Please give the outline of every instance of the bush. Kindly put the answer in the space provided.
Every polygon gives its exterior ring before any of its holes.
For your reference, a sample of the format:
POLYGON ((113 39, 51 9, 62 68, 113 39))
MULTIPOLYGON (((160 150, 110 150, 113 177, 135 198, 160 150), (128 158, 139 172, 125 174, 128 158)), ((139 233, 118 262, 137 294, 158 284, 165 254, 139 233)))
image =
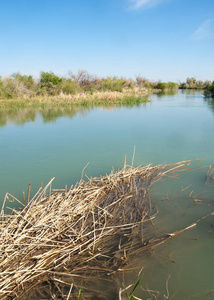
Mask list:
POLYGON ((178 84, 173 82, 166 82, 168 83, 164 82, 159 82, 155 87, 155 88, 163 90, 176 90, 178 88, 178 84))
POLYGON ((122 92, 124 86, 126 82, 123 78, 118 79, 115 77, 106 77, 108 78, 103 78, 101 84, 101 89, 104 91, 115 91, 122 92))
POLYGON ((188 87, 186 83, 185 82, 181 82, 183 83, 180 83, 179 88, 182 89, 187 89, 188 87))
POLYGON ((35 85, 35 83, 33 77, 31 75, 27 76, 28 75, 22 75, 19 73, 14 73, 9 77, 13 80, 17 81, 21 83, 23 83, 24 86, 28 89, 33 89, 35 85))
POLYGON ((133 89, 135 85, 135 81, 134 80, 130 78, 131 79, 124 79, 125 83, 124 82, 124 87, 133 89))
POLYGON ((65 79, 63 78, 62 82, 61 82, 59 87, 60 91, 64 92, 63 93, 67 95, 74 94, 80 91, 80 87, 73 81, 70 79, 65 79))
POLYGON ((43 70, 40 74, 40 81, 37 87, 37 94, 46 94, 46 93, 50 95, 59 95, 60 91, 60 83, 62 82, 62 78, 59 77, 52 72, 43 72, 43 70))
POLYGON ((75 83, 76 85, 85 90, 90 90, 92 88, 93 82, 93 76, 92 76, 85 70, 79 70, 77 74, 74 74, 74 73, 70 71, 69 74, 71 78, 75 83))
POLYGON ((185 83, 180 83, 180 84, 179 88, 182 89, 204 89, 208 88, 211 84, 212 83, 208 80, 203 81, 201 80, 195 80, 197 79, 193 77, 191 78, 187 78, 185 83))
POLYGON ((142 75, 138 75, 137 77, 136 75, 136 82, 139 87, 150 87, 152 86, 152 82, 151 84, 150 80, 146 79, 147 78, 140 76, 142 75))
POLYGON ((214 98, 214 80, 211 85, 210 83, 210 87, 209 85, 204 91, 204 95, 207 97, 211 97, 214 98))
POLYGON ((1 76, 0 78, 0 98, 4 98, 5 96, 3 82, 1 76))
POLYGON ((25 98, 30 96, 31 92, 25 85, 23 82, 11 77, 5 77, 3 81, 3 91, 6 99, 21 97, 25 98))
POLYGON ((33 93, 33 90, 35 86, 35 84, 34 80, 32 76, 22 75, 19 73, 13 73, 10 77, 6 77, 3 79, 0 78, 0 97, 3 97, 8 99, 18 97, 18 98, 23 97, 23 98, 28 97, 33 93))
POLYGON ((166 88, 166 83, 162 82, 160 82, 154 87, 161 90, 167 89, 166 88))
POLYGON ((62 78, 59 77, 52 72, 43 72, 43 70, 40 74, 40 83, 43 85, 47 85, 51 83, 52 85, 56 85, 60 83, 61 81, 62 83, 62 78))
POLYGON ((178 88, 178 84, 173 82, 168 82, 167 85, 167 89, 173 89, 173 90, 178 88))

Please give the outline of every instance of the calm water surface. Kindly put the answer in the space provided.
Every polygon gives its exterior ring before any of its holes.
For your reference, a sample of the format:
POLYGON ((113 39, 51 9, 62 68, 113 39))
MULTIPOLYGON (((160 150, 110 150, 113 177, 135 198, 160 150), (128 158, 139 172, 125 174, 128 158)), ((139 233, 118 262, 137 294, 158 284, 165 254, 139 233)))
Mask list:
MULTIPOLYGON (((36 110, 32 109, 0 110, 0 200, 8 192, 21 199, 23 191, 27 191, 28 182, 32 183, 32 193, 38 189, 41 181, 47 183, 51 177, 55 177, 54 187, 59 188, 73 184, 80 179, 82 169, 89 162, 86 172, 89 176, 97 176, 110 171, 112 167, 122 167, 125 155, 131 164, 134 146, 136 146, 135 165, 174 163, 183 160, 208 157, 199 163, 202 166, 214 164, 214 101, 203 98, 202 92, 190 92, 186 91, 173 95, 151 95, 152 102, 147 104, 129 107, 125 106, 98 107, 79 109, 60 107, 47 107, 36 110)), ((144 299, 156 299, 142 290, 147 288, 160 292, 151 292, 160 300, 169 292, 169 299, 214 299, 214 215, 199 223, 197 227, 164 244, 156 249, 153 254, 143 253, 132 266, 144 267, 144 273, 141 286, 135 294, 144 299)), ((159 214, 155 222, 155 229, 157 236, 162 233, 171 232, 189 225, 204 215, 214 211, 214 186, 205 186, 206 168, 184 175, 182 180, 171 179, 162 184, 158 184, 152 191, 154 204, 159 210, 159 214), (195 205, 189 194, 193 190, 193 195, 200 193, 196 198, 206 202, 195 205), (181 192, 182 187, 186 187, 191 184, 187 190, 181 192)), ((133 282, 133 274, 126 278, 126 283, 133 282)))

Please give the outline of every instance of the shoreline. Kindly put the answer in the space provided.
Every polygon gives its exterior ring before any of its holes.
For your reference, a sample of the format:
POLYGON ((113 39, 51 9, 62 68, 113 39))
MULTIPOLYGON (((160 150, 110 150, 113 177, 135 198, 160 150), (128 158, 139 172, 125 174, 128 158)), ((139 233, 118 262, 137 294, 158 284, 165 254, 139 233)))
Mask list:
POLYGON ((103 104, 136 104, 150 102, 147 98, 150 94, 156 92, 160 92, 157 90, 151 90, 144 88, 139 89, 135 88, 135 89, 125 89, 121 92, 113 91, 95 92, 93 93, 87 92, 83 92, 71 95, 71 94, 67 95, 62 93, 58 95, 53 96, 47 95, 30 97, 26 97, 14 99, 0 99, 0 108, 13 107, 28 107, 41 105, 48 104, 65 104, 79 106, 96 105, 103 104))

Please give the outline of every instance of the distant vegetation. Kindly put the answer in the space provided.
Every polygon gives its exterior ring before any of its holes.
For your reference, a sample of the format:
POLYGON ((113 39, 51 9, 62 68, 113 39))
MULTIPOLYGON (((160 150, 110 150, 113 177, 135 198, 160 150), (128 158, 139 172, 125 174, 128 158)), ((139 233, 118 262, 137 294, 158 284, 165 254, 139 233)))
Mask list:
POLYGON ((182 89, 202 89, 204 90, 204 94, 206 97, 210 97, 214 98, 214 81, 212 82, 208 80, 203 81, 201 80, 196 80, 196 78, 192 77, 193 78, 188 78, 187 77, 186 82, 180 83, 179 88, 182 89))
POLYGON ((179 84, 178 84, 174 82, 170 82, 154 81, 150 81, 150 80, 140 76, 136 76, 136 84, 137 86, 142 87, 149 88, 149 89, 162 91, 169 90, 177 90, 179 88, 179 84))
POLYGON ((212 84, 211 84, 205 89, 204 94, 206 97, 210 97, 214 98, 214 82, 213 80, 212 84))
POLYGON ((186 82, 181 82, 179 86, 180 89, 204 89, 208 88, 211 84, 211 81, 207 80, 204 81, 200 80, 196 80, 196 78, 194 77, 190 77, 192 78, 188 78, 187 77, 186 82))
POLYGON ((173 90, 177 90, 179 86, 177 83, 171 82, 159 82, 156 86, 156 88, 162 90, 162 91, 173 90))
POLYGON ((129 98, 128 101, 132 98, 138 98, 151 92, 170 91, 174 91, 178 89, 205 89, 205 94, 213 96, 213 90, 214 82, 197 80, 193 77, 191 78, 187 78, 186 82, 178 84, 174 82, 151 81, 148 79, 139 75, 135 77, 135 79, 119 77, 101 77, 90 75, 86 70, 80 70, 76 73, 70 72, 67 77, 61 77, 51 72, 40 72, 39 78, 35 78, 30 75, 23 75, 19 73, 15 73, 7 77, 0 77, 0 99, 25 100, 29 101, 33 99, 42 102, 48 101, 48 99, 57 100, 78 102, 105 100, 109 101, 112 100, 129 98))
POLYGON ((52 72, 40 72, 40 78, 35 78, 30 75, 23 75, 19 73, 14 73, 8 77, 0 78, 0 99, 28 99, 45 96, 61 96, 81 94, 85 93, 90 94, 98 92, 118 92, 122 93, 126 90, 138 90, 142 89, 150 91, 159 90, 174 89, 178 89, 178 84, 171 82, 165 83, 160 81, 156 82, 151 81, 141 76, 136 76, 135 80, 130 78, 106 77, 101 77, 90 75, 86 70, 79 70, 76 74, 72 72, 69 73, 68 77, 60 77, 52 72))

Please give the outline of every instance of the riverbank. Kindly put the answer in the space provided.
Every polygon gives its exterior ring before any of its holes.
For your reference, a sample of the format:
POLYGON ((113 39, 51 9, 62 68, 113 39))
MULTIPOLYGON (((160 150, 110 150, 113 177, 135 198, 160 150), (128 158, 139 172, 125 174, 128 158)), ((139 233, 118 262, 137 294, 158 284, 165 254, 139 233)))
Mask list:
MULTIPOLYGON (((125 89, 121 92, 115 91, 99 91, 91 93, 89 92, 83 92, 72 95, 70 93, 69 95, 62 93, 54 96, 46 95, 30 97, 26 97, 14 99, 0 99, 0 107, 21 107, 38 106, 46 104, 69 104, 79 106, 93 105, 97 105, 102 104, 102 105, 115 104, 135 104, 149 102, 151 101, 146 98, 152 93, 149 89, 143 88, 135 88, 133 89, 125 89)), ((159 90, 155 90, 156 93, 159 90)))

